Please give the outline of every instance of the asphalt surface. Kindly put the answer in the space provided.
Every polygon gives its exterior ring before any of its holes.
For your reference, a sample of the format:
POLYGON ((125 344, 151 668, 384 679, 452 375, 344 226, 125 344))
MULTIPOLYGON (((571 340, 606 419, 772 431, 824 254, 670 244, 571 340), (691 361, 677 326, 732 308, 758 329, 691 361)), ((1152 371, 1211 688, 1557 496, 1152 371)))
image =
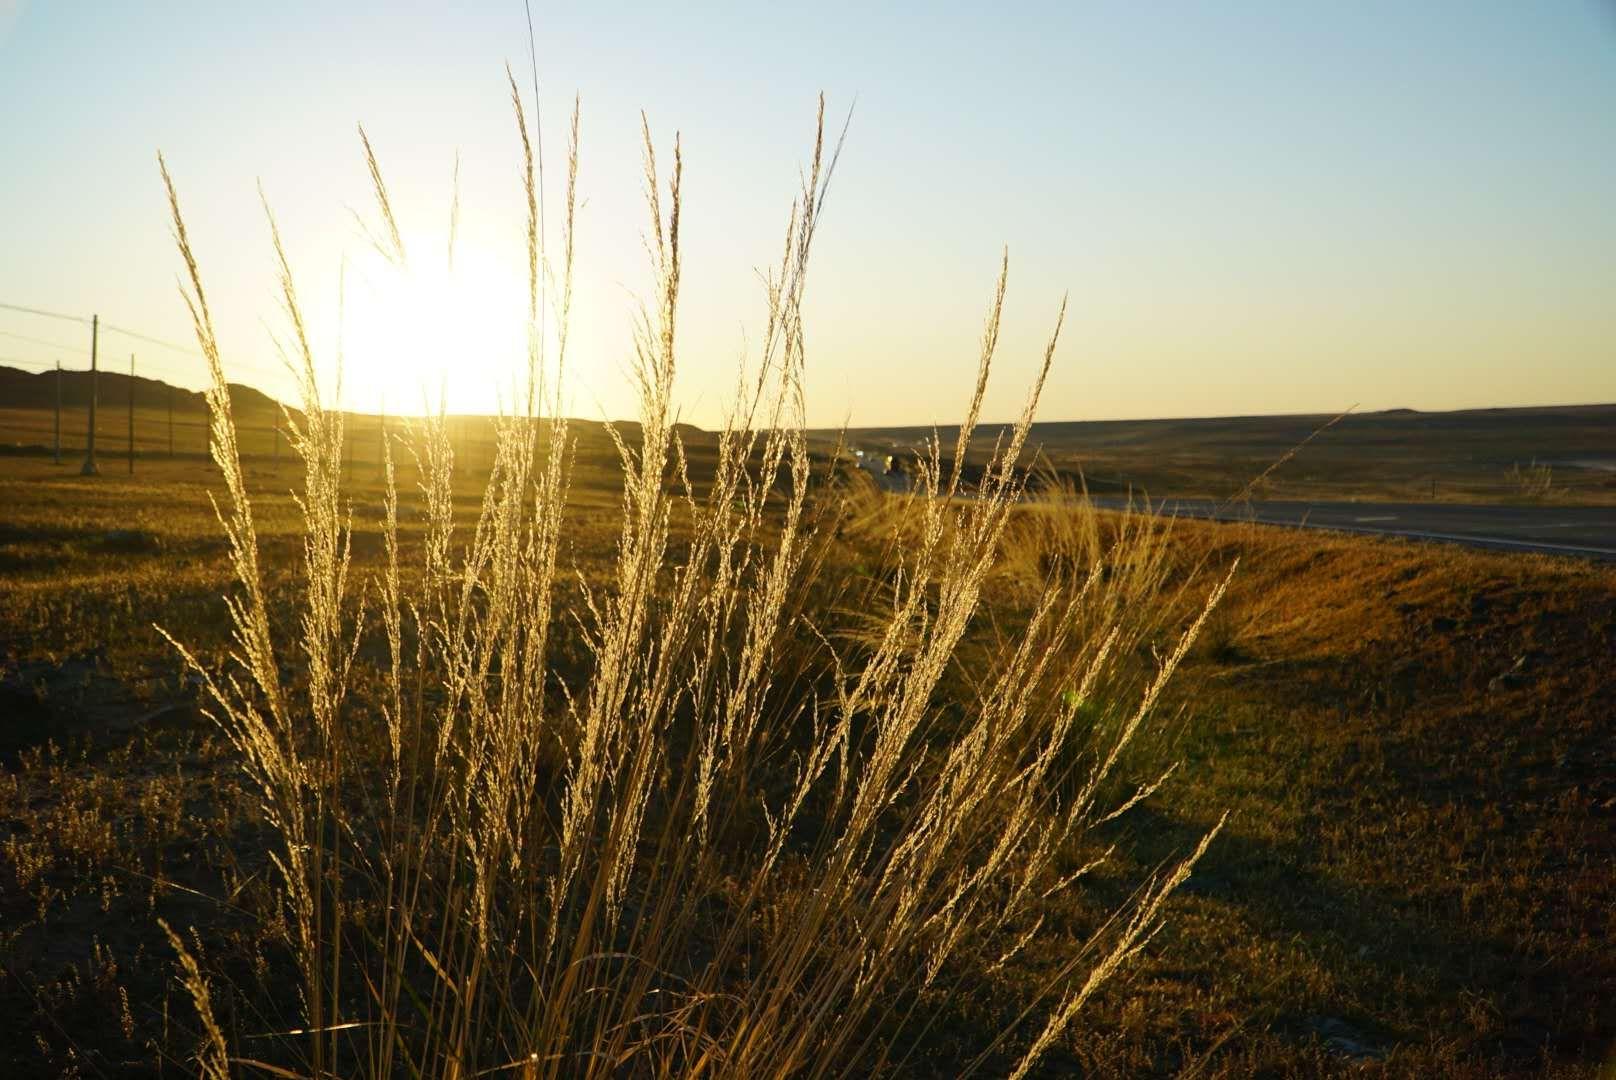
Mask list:
MULTIPOLYGON (((1569 507, 1357 502, 1266 501, 1230 506, 1207 500, 1169 498, 1149 505, 1153 512, 1181 517, 1257 523, 1458 543, 1477 547, 1616 560, 1616 507, 1569 507)), ((1095 496, 1096 507, 1115 510, 1127 508, 1127 498, 1095 496)))
MULTIPOLYGON (((1582 507, 1480 505, 1428 503, 1297 501, 1262 501, 1232 505, 1211 500, 1170 498, 1148 503, 1149 511, 1164 515, 1387 536, 1461 544, 1480 548, 1572 556, 1616 561, 1616 506, 1582 507)), ((887 471, 884 455, 860 455, 858 462, 886 492, 903 493, 909 489, 910 480, 904 473, 887 471)), ((1092 496, 1093 505, 1104 510, 1147 509, 1142 502, 1114 496, 1092 496)))

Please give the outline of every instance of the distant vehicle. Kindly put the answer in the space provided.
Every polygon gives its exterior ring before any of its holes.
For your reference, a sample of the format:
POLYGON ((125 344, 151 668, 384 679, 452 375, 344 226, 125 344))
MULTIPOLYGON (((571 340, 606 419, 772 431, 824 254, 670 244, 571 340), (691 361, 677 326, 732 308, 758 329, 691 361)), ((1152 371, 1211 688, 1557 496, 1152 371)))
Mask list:
POLYGON ((891 474, 899 471, 894 455, 885 453, 872 452, 861 449, 854 449, 854 453, 858 467, 876 474, 891 474))

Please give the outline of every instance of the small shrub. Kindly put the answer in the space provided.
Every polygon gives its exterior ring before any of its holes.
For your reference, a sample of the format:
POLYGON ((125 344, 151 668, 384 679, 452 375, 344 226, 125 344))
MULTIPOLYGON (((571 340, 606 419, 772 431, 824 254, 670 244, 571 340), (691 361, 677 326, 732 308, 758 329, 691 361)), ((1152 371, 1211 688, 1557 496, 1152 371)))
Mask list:
POLYGON ((1516 497, 1529 502, 1540 502, 1549 498, 1554 491, 1552 469, 1548 464, 1540 465, 1534 458, 1524 469, 1519 462, 1514 463, 1506 473, 1506 481, 1516 497))

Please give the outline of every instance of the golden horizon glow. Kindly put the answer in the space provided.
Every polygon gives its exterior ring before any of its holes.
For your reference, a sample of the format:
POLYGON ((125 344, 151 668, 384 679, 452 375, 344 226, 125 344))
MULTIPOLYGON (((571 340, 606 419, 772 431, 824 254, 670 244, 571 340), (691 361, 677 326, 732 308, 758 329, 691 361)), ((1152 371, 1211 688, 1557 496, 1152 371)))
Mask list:
MULTIPOLYGON (((646 295, 641 108, 667 165, 675 130, 686 162, 678 394, 682 420, 720 424, 741 345, 766 319, 752 268, 772 264, 821 90, 833 117, 858 100, 806 295, 808 415, 814 426, 953 423, 974 373, 975 344, 1002 245, 1012 252, 1006 327, 983 415, 1015 416, 1062 292, 1073 306, 1039 414, 1049 420, 1332 412, 1348 406, 1441 409, 1616 400, 1616 123, 1612 25, 1599 5, 1353 8, 1323 14, 1280 3, 1200 7, 1165 20, 1148 7, 1051 5, 1036 19, 1006 19, 983 7, 936 13, 833 4, 809 25, 770 8, 745 19, 693 19, 677 8, 637 11, 634 37, 587 7, 545 12, 537 51, 542 100, 529 110, 550 166, 549 241, 557 242, 566 126, 575 89, 582 102, 578 275, 564 410, 580 418, 630 418, 633 297, 646 295)), ((0 97, 13 106, 0 130, 0 206, 9 207, 0 301, 85 315, 178 343, 190 340, 152 149, 162 147, 177 180, 232 377, 285 399, 292 389, 260 324, 275 323, 273 265, 252 185, 260 179, 284 231, 323 371, 335 366, 337 269, 347 254, 344 407, 417 412, 442 395, 450 412, 492 413, 526 366, 526 207, 503 61, 514 60, 526 98, 526 27, 518 8, 409 9, 363 1, 334 8, 295 0, 262 9, 154 4, 84 13, 72 5, 27 4, 0 32, 0 97), (365 121, 402 225, 431 227, 406 236, 409 282, 369 251, 347 208, 368 205, 370 182, 353 121, 365 121), (462 215, 455 275, 447 270, 448 206, 458 160, 462 215)), ((195 356, 141 347, 141 371, 193 388, 206 378, 195 356)), ((14 344, 9 354, 33 364, 87 362, 87 350, 14 344)), ((69 343, 47 322, 12 312, 0 330, 69 343)))
POLYGON ((423 231, 403 234, 405 261, 395 263, 371 248, 348 262, 344 274, 340 329, 342 356, 340 405, 359 411, 417 415, 444 408, 451 413, 486 413, 489 386, 508 386, 527 369, 526 268, 512 267, 477 243, 457 242, 451 268, 446 238, 423 231))

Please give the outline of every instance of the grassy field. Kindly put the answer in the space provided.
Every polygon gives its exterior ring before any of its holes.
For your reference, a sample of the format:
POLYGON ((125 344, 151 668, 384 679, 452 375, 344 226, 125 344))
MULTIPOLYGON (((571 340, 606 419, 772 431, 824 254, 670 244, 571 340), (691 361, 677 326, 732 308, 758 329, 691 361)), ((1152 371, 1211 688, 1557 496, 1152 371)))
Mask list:
MULTIPOLYGON (((1616 691, 1616 572, 1589 564, 1236 526, 1132 524, 1067 505, 1016 510, 982 606, 936 694, 940 715, 967 715, 980 703, 982 659, 1007 648, 1078 529, 1170 531, 1152 546, 1163 605, 1131 646, 1143 671, 1200 591, 1238 558, 1234 582, 1122 767, 1130 785, 1183 762, 1156 794, 1088 839, 1116 850, 1099 871, 1042 901, 1032 945, 1001 968, 965 967, 921 1000, 936 1018, 897 1047, 903 1073, 953 1076, 1002 1030, 1012 1032, 979 1066, 987 1076, 1006 1071, 1039 1028, 1041 992, 1057 964, 1164 861, 1184 854, 1228 810, 1232 816, 1187 883, 1166 902, 1166 929, 1094 999, 1039 1063, 1039 1075, 1439 1075, 1600 1074, 1616 1038, 1616 772, 1607 705, 1616 691)), ((14 1075, 185 1074, 200 1033, 158 918, 181 930, 210 980, 219 1021, 245 1056, 297 1022, 294 968, 277 933, 268 826, 188 676, 153 624, 182 628, 199 655, 220 662, 229 643, 222 595, 232 592, 224 542, 207 500, 219 477, 198 461, 142 462, 137 476, 88 479, 36 457, 0 458, 0 691, 7 720, 0 752, 0 1055, 14 1075)), ((614 461, 582 450, 570 496, 565 561, 583 583, 610 579, 623 504, 614 461)), ((301 474, 259 462, 248 470, 273 603, 290 602, 304 530, 288 493, 301 474)), ((903 527, 904 514, 864 493, 829 550, 832 575, 878 573, 883 534, 903 527)), ((367 578, 383 564, 379 478, 355 471, 355 573, 367 578)), ((406 476, 400 514, 405 544, 420 540, 419 509, 406 476)), ((554 643, 563 668, 584 663, 585 643, 570 633, 554 643)), ((456 520, 475 520, 476 490, 457 492, 456 520)), ((568 586, 557 603, 573 610, 583 595, 568 586)))
MULTIPOLYGON (((1616 404, 1553 408, 1509 408, 1433 413, 1398 410, 1333 418, 1325 415, 1035 423, 1030 441, 1050 469, 1098 494, 1147 491, 1152 497, 1193 496, 1227 498, 1244 492, 1255 476, 1264 479, 1247 493, 1256 498, 1616 505, 1616 404)), ((201 394, 139 377, 135 382, 134 445, 139 459, 207 454, 207 412, 201 394)), ((52 373, 31 374, 0 366, 0 449, 36 454, 50 451, 55 436, 52 373)), ((291 459, 278 406, 255 389, 236 387, 235 398, 243 452, 251 458, 291 459)), ((109 468, 127 468, 129 376, 111 371, 100 376, 97 446, 109 468)), ((813 434, 816 449, 828 453, 838 441, 903 458, 935 433, 929 428, 871 428, 813 434)), ((89 389, 84 372, 63 375, 62 445, 69 456, 82 460, 89 389)), ((450 428, 462 462, 486 468, 493 455, 493 418, 454 417, 450 428)), ((378 468, 382 430, 403 424, 371 414, 348 414, 350 455, 357 464, 378 468)), ((972 439, 968 461, 981 463, 1005 427, 983 424, 972 439)), ((598 423, 574 422, 595 450, 610 446, 598 423)), ((710 451, 715 436, 687 426, 681 430, 688 445, 710 451)), ((936 432, 950 450, 958 429, 945 426, 936 432)))

